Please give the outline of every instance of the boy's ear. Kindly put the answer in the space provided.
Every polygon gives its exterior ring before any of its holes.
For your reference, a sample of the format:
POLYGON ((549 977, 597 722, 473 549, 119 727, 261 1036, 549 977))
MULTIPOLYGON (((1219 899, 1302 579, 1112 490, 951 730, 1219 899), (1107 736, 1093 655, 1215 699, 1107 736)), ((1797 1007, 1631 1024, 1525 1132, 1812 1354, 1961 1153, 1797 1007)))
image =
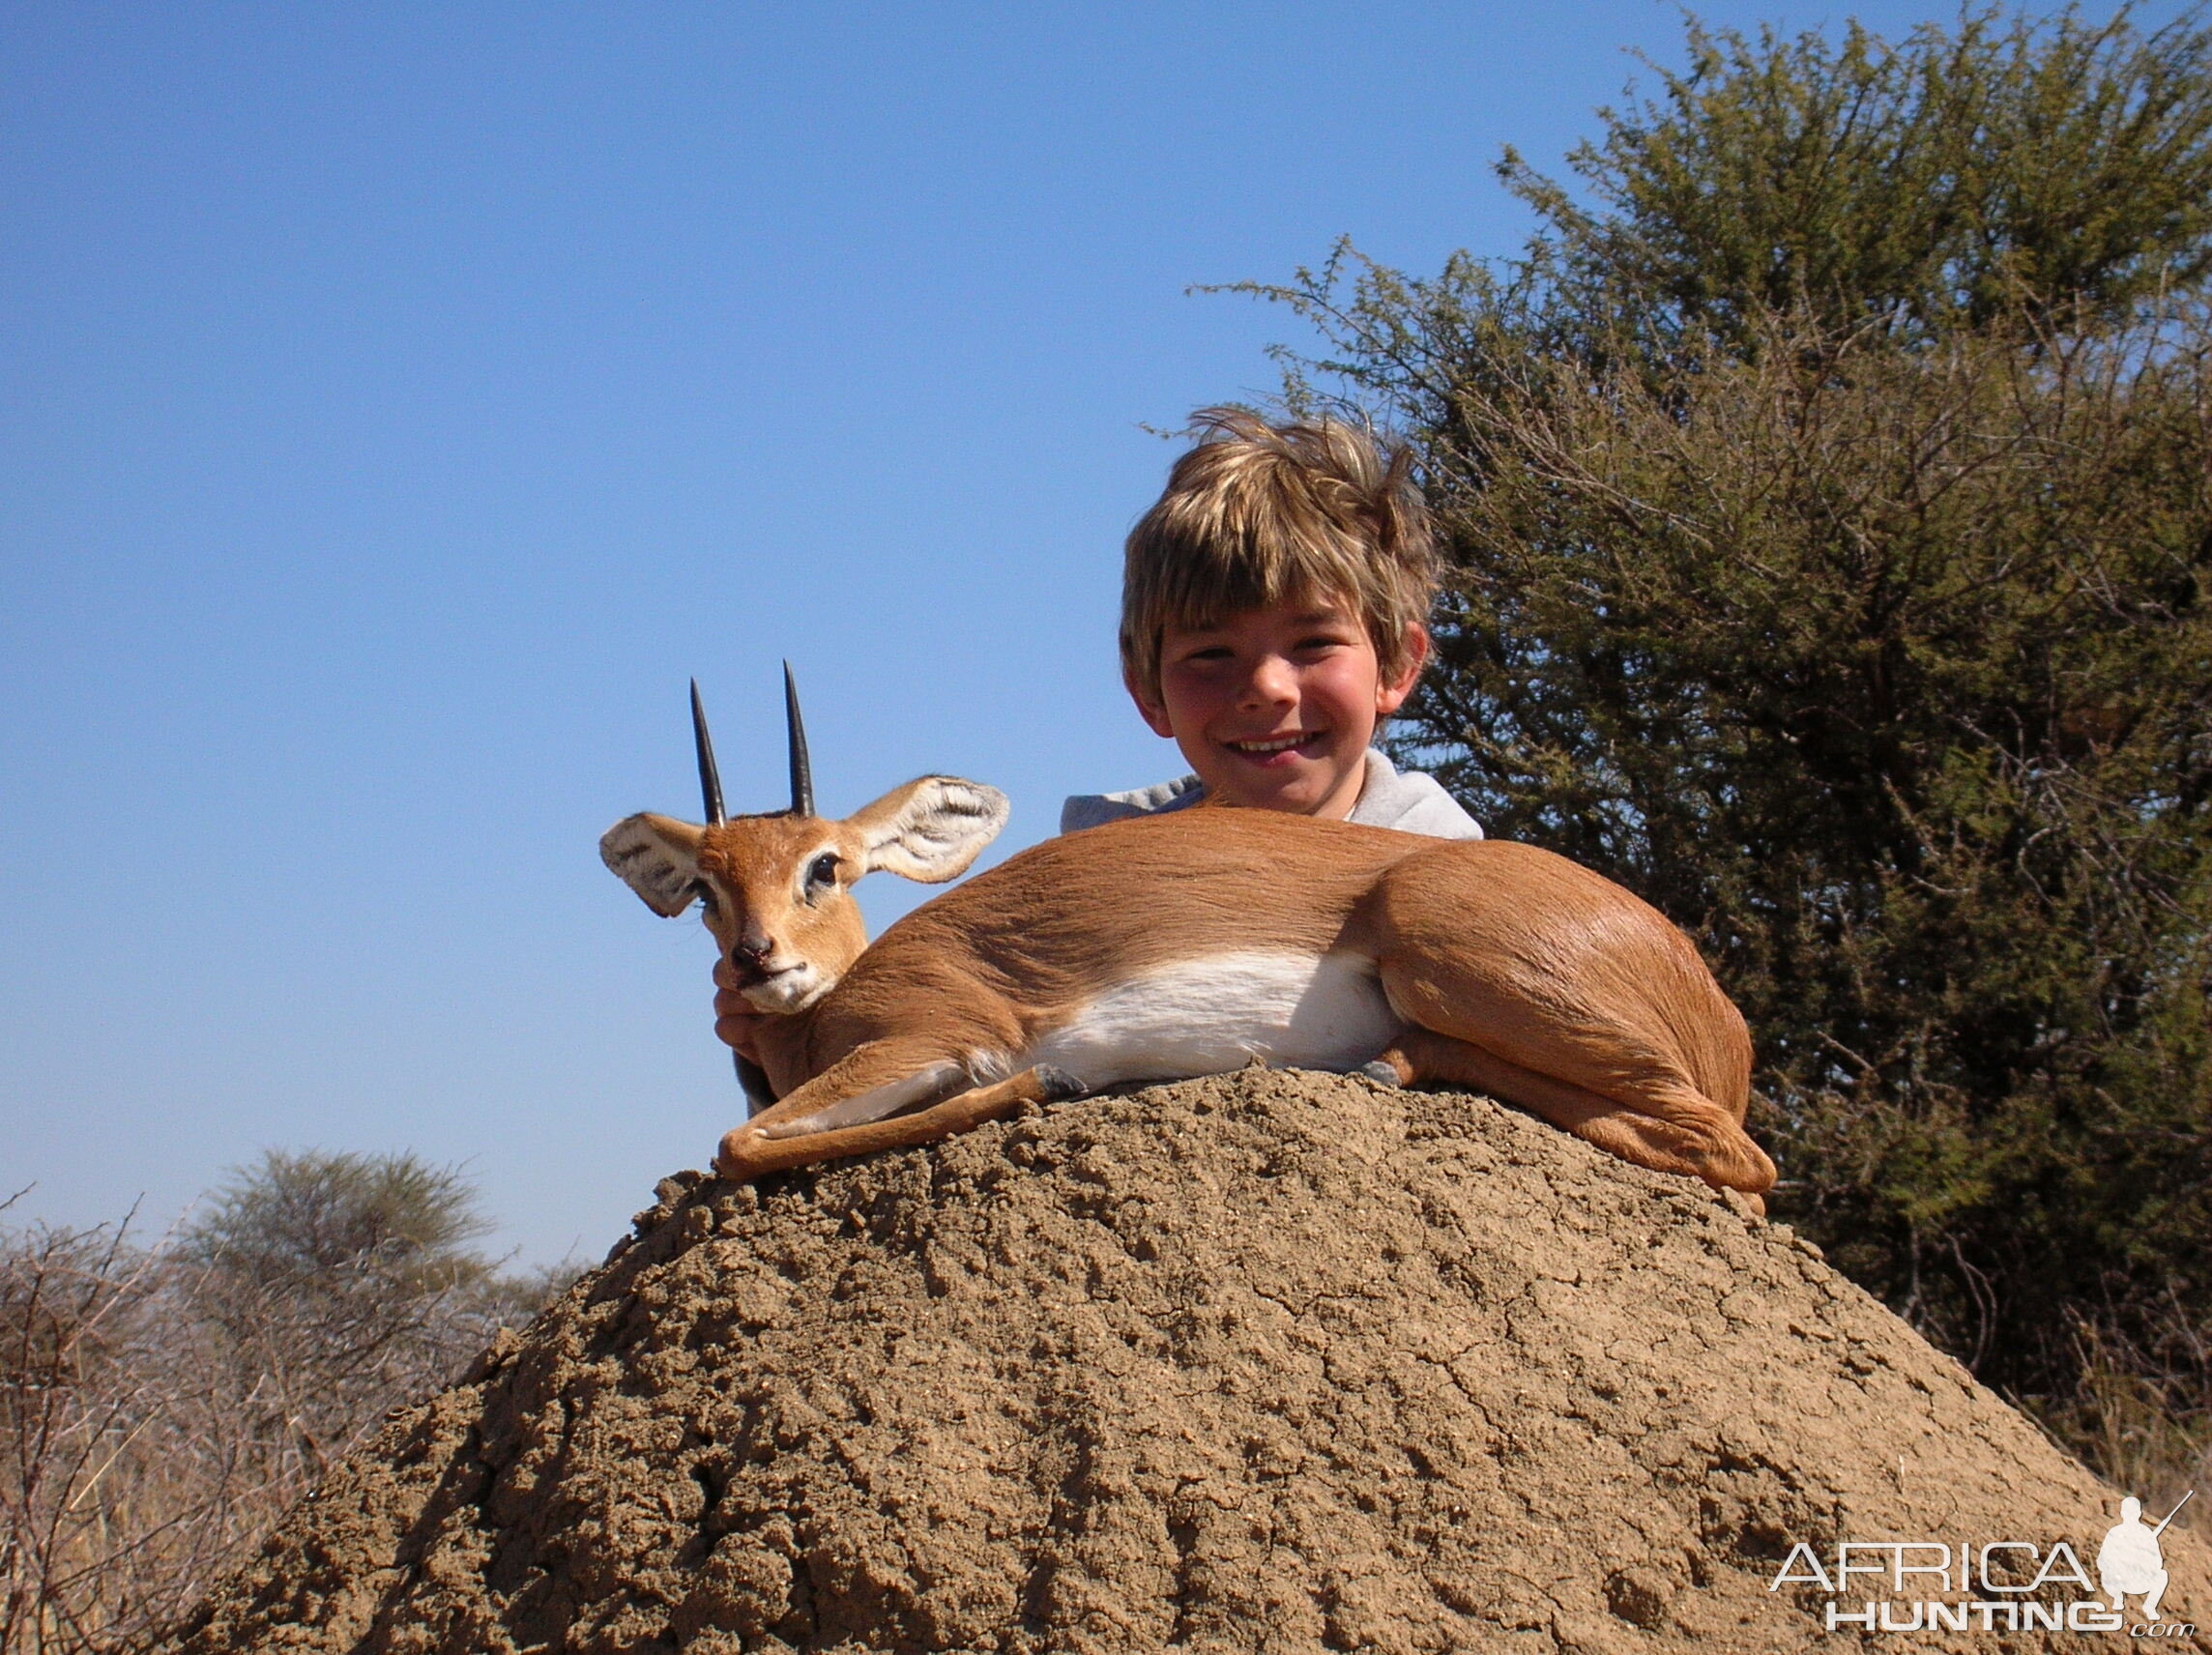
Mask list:
POLYGON ((845 825, 860 834, 864 850, 864 871, 886 870, 920 883, 943 883, 962 874, 1004 827, 1010 811, 1006 796, 993 788, 955 777, 926 776, 896 789, 848 818, 845 825))
POLYGON ((1144 720, 1156 736, 1171 738, 1175 735, 1163 702, 1151 697, 1151 693, 1140 685, 1134 677, 1124 668, 1122 677, 1124 685, 1144 720))
POLYGON ((1427 628, 1421 623, 1409 623, 1404 637, 1404 661, 1399 673, 1388 682, 1378 682, 1377 712, 1379 716, 1388 716, 1396 712, 1409 698, 1431 652, 1431 639, 1427 628))

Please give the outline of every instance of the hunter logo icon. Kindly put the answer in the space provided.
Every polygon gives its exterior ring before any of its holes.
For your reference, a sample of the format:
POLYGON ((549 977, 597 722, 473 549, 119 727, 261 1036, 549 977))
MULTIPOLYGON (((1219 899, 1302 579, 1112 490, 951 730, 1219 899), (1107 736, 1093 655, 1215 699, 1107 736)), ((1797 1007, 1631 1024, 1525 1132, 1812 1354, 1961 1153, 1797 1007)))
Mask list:
POLYGON ((2146 1526, 2140 1519, 2141 1502, 2132 1495, 2122 1499, 2119 1522, 2107 1532, 2096 1557, 2101 1585, 2114 1611, 2122 1610, 2125 1596, 2140 1595, 2140 1611, 2146 1620, 2156 1621, 2169 1576, 2164 1565, 2159 1537, 2194 1494, 2192 1489, 2155 1527, 2146 1526))
POLYGON ((1796 1543, 1768 1585, 1769 1592, 1794 1585, 1814 1587, 1828 1601, 1806 1604, 1830 1633, 1849 1627, 1865 1634, 1928 1632, 2124 1632, 2131 1638, 2188 1639, 2197 1636, 2194 1623, 2159 1619, 2169 1580, 2159 1539, 2195 1493, 2190 1490, 2155 1526, 2143 1523, 2141 1501, 2131 1495, 2120 1501, 2118 1522, 2107 1530, 2094 1557, 2095 1579, 2074 1540, 1962 1537, 1913 1540, 1837 1541, 1831 1561, 1813 1543, 1796 1543), (2139 1619, 2131 1623, 2124 1611, 2128 1598, 2139 1599, 2139 1619))

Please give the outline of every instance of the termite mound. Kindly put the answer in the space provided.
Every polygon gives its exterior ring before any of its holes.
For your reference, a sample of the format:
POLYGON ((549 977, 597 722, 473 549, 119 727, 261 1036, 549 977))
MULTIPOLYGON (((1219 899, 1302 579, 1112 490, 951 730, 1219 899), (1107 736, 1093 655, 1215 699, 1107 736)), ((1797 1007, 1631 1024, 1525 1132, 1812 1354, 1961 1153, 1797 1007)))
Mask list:
MULTIPOLYGON (((2067 1543, 2089 1570, 2119 1497, 1790 1234, 1697 1183, 1639 1170, 1485 1099, 1382 1089, 1361 1079, 1260 1070, 1062 1106, 931 1146, 732 1186, 692 1174, 671 1179, 608 1263, 439 1397, 394 1417, 205 1603, 179 1651, 988 1651, 1285 1650, 1777 1651, 1835 1647, 1817 1584, 1771 1584, 1800 1542, 1829 1564, 1838 1542, 2067 1543)), ((2212 1619, 2205 1549, 2179 1524, 2166 1534, 2168 1620, 2212 1619)), ((1915 1649, 2097 1648, 2110 1633, 2006 1633, 2002 1626, 1901 1639, 1915 1649)), ((1835 1603, 1961 1601, 1923 1575, 1902 1590, 1862 1576, 1835 1603)))

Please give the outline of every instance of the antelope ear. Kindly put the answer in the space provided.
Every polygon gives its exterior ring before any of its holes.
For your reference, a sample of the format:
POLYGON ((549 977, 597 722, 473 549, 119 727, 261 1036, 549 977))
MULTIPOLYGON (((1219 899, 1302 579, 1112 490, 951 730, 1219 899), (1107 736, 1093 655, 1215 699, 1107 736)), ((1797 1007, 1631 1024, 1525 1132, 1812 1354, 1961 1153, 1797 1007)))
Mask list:
POLYGON ((866 852, 866 871, 886 870, 919 883, 943 883, 963 874, 1006 823, 1010 808, 1006 797, 996 789, 955 777, 925 776, 892 791, 850 817, 845 825, 860 833, 866 852))
POLYGON ((640 813, 621 821, 604 834, 598 844, 603 860, 654 912, 667 917, 679 916, 695 901, 699 874, 696 855, 704 828, 653 813, 640 813))

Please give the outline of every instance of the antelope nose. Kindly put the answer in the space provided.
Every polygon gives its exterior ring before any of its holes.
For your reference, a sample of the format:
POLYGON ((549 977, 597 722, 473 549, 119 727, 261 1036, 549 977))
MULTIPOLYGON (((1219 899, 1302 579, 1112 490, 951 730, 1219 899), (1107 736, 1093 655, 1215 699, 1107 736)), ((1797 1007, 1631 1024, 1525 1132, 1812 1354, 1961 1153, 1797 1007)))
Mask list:
POLYGON ((762 970, 773 947, 772 943, 764 939, 743 938, 732 944, 730 953, 733 963, 741 968, 757 972, 762 970))

